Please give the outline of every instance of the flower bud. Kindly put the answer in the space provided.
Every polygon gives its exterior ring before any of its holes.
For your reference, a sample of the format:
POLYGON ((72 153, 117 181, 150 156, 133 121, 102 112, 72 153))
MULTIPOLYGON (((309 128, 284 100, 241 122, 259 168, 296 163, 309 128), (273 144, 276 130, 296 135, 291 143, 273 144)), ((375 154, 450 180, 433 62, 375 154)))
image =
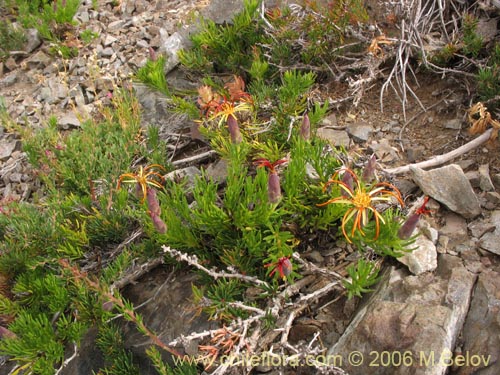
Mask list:
POLYGON ((231 137, 231 141, 233 144, 237 144, 241 143, 243 139, 239 128, 237 120, 233 115, 229 115, 227 121, 227 123, 229 131, 231 137))
POLYGON ((281 270, 282 276, 283 278, 289 276, 291 273, 293 269, 292 263, 291 262, 289 258, 284 258, 281 262, 281 270))
POLYGON ((148 51, 149 53, 149 59, 152 61, 156 61, 157 59, 157 55, 155 51, 152 47, 149 47, 148 51))
POLYGON ((311 136, 311 131, 310 120, 307 114, 307 112, 304 116, 301 127, 300 128, 300 136, 303 140, 308 141, 310 140, 311 136))
MULTIPOLYGON (((354 182, 352 174, 348 171, 345 171, 342 178, 342 181, 352 192, 353 188, 354 182)), ((348 194, 346 191, 342 190, 341 191, 342 196, 348 196, 348 194)))
POLYGON ((411 237, 416 227, 421 215, 417 213, 415 213, 410 216, 400 228, 398 232, 398 237, 403 240, 405 240, 411 237))
POLYGON ((17 338, 17 335, 8 329, 2 326, 0 326, 0 339, 5 338, 13 338, 11 339, 17 338))
POLYGON ((278 174, 274 172, 269 173, 268 186, 268 199, 270 203, 278 203, 281 197, 281 193, 280 180, 278 174))
POLYGON ((362 178, 362 179, 365 183, 369 183, 372 182, 375 177, 376 163, 376 157, 374 153, 371 158, 368 161, 363 171, 362 178))
POLYGON ((157 193, 155 189, 149 188, 148 187, 146 198, 149 211, 151 216, 158 216, 161 214, 161 210, 157 196, 157 193))
POLYGON ((166 225, 160 217, 156 215, 151 215, 152 221, 153 221, 153 225, 157 231, 157 232, 161 234, 165 234, 167 230, 167 226, 166 225))
POLYGON ((107 301, 102 303, 102 308, 103 310, 108 312, 112 311, 114 307, 114 303, 111 301, 107 301))

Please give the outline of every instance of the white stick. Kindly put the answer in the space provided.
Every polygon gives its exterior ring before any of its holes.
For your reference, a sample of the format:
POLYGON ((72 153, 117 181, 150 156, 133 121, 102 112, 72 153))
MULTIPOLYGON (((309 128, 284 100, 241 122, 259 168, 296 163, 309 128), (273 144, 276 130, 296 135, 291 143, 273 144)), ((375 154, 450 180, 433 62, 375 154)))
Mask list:
POLYGON ((397 167, 395 168, 383 169, 384 172, 391 174, 403 174, 409 172, 411 167, 415 167, 423 169, 432 167, 437 166, 443 164, 476 148, 484 143, 490 139, 493 129, 489 129, 478 137, 464 145, 460 146, 460 147, 445 154, 436 156, 431 159, 421 162, 404 166, 397 167))

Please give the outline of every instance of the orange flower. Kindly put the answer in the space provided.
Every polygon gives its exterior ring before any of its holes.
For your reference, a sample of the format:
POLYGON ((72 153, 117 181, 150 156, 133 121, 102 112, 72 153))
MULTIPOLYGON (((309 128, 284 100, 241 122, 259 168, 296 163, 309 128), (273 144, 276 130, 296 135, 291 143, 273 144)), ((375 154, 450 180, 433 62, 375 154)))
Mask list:
POLYGON ((337 178, 339 173, 337 171, 325 185, 324 191, 332 184, 337 184, 342 191, 342 195, 317 205, 322 206, 334 203, 339 204, 344 204, 350 206, 342 218, 342 231, 347 241, 352 244, 351 236, 352 238, 357 230, 364 236, 363 228, 369 221, 370 211, 375 219, 376 231, 374 239, 378 239, 380 228, 380 222, 385 223, 383 216, 377 210, 373 205, 376 202, 388 201, 392 198, 396 198, 400 205, 404 206, 403 200, 399 191, 396 187, 388 183, 378 183, 368 186, 362 184, 356 175, 352 170, 345 168, 344 171, 352 176, 355 186, 352 187, 337 178), (354 223, 349 236, 346 230, 346 224, 354 217, 354 223))
POLYGON ((163 176, 158 172, 153 169, 166 170, 160 165, 156 164, 152 164, 146 167, 140 167, 138 173, 125 173, 120 176, 118 181, 117 188, 118 190, 120 188, 122 183, 135 183, 137 191, 142 194, 141 202, 144 202, 147 196, 148 185, 162 189, 164 180, 163 176))

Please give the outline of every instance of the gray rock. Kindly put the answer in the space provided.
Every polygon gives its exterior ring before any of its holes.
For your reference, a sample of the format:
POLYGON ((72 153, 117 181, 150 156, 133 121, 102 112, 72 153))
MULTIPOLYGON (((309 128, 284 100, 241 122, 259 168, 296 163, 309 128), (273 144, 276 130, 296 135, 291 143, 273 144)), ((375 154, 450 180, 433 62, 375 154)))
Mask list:
POLYGON ((240 0, 212 0, 206 8, 204 8, 202 13, 204 17, 208 17, 218 24, 228 23, 232 23, 232 19, 235 13, 240 12, 243 8, 243 2, 240 0))
POLYGON ((331 113, 330 115, 321 120, 321 125, 324 126, 338 126, 338 124, 337 117, 335 113, 331 113))
POLYGON ((90 16, 88 11, 84 10, 80 12, 76 15, 76 17, 80 22, 84 23, 88 23, 90 20, 90 16))
POLYGON ((500 255, 500 233, 496 232, 489 232, 483 235, 480 240, 479 242, 479 246, 483 249, 495 254, 500 255))
POLYGON ((349 148, 351 140, 347 132, 342 130, 336 130, 324 127, 317 129, 316 136, 327 141, 334 147, 342 147, 349 148))
POLYGON ((169 112, 167 108, 168 104, 168 99, 162 94, 140 83, 134 83, 133 86, 143 110, 141 118, 144 124, 160 126, 160 136, 164 137, 164 134, 169 134, 181 132, 183 129, 187 129, 191 126, 191 122, 187 116, 187 115, 169 112))
POLYGON ((476 163, 474 160, 470 159, 463 159, 458 161, 454 164, 456 164, 461 167, 463 171, 465 171, 467 170, 476 164, 476 163))
POLYGON ((29 58, 27 60, 27 65, 29 69, 43 69, 48 66, 51 62, 52 58, 40 50, 33 55, 29 58))
POLYGON ((492 178, 495 185, 499 187, 500 187, 500 173, 496 173, 498 174, 494 174, 492 178))
POLYGON ((415 192, 418 188, 418 187, 412 180, 406 179, 399 179, 394 182, 395 187, 396 186, 403 196, 406 196, 411 194, 415 192))
POLYGON ((357 122, 359 123, 355 123, 348 126, 347 131, 348 133, 355 142, 357 142, 361 143, 366 142, 369 138, 373 131, 373 126, 367 123, 363 122, 357 122))
POLYGON ((479 201, 473 190, 471 185, 460 167, 454 164, 427 171, 415 167, 411 167, 410 171, 415 182, 421 188, 423 192, 446 206, 452 211, 457 213, 468 219, 472 219, 481 213, 481 209, 479 201))
POLYGON ((449 368, 440 359, 452 354, 470 304, 471 294, 476 277, 465 268, 460 258, 447 255, 441 255, 438 269, 433 273, 427 273, 416 276, 409 276, 402 270, 390 269, 384 276, 377 290, 358 312, 339 340, 328 350, 328 355, 339 355, 345 359, 342 368, 349 373, 355 375, 443 375, 449 368), (405 365, 395 366, 395 362, 390 360, 384 365, 373 366, 374 362, 379 361, 382 351, 406 353, 409 360, 405 365), (356 350, 364 359, 359 366, 353 366, 349 359, 356 350))
POLYGON ((48 81, 49 86, 51 90, 51 94, 54 98, 63 99, 68 97, 68 94, 69 90, 67 85, 63 83, 61 83, 57 77, 54 77, 48 81))
POLYGON ((479 245, 482 249, 486 250, 495 254, 500 255, 500 210, 495 210, 497 211, 493 211, 489 219, 489 224, 494 227, 494 231, 489 231, 480 238, 479 245))
POLYGON ((492 18, 480 17, 476 29, 476 33, 481 36, 484 42, 488 42, 495 39, 497 35, 498 30, 497 26, 498 22, 498 18, 492 18))
POLYGON ((27 40, 25 45, 24 46, 24 51, 28 53, 32 52, 42 44, 42 40, 39 33, 37 29, 31 28, 25 31, 26 40, 27 40))
POLYGON ((478 188, 480 185, 480 176, 478 171, 469 171, 465 173, 465 175, 473 188, 478 188))
POLYGON ((164 69, 166 75, 179 63, 178 53, 181 49, 186 48, 188 41, 181 33, 177 32, 169 36, 165 29, 161 28, 160 31, 160 36, 162 41, 159 49, 159 53, 163 53, 167 58, 164 69))
POLYGON ((443 126, 445 127, 443 128, 449 129, 460 130, 462 127, 462 120, 457 118, 456 119, 452 119, 445 122, 443 126))
POLYGON ((461 216, 454 213, 447 213, 444 218, 446 224, 438 230, 441 235, 447 236, 449 240, 448 245, 448 249, 453 249, 457 245, 464 242, 468 239, 467 223, 465 219, 461 216))
POLYGON ((436 245, 429 239, 422 235, 420 235, 412 245, 413 251, 401 257, 397 258, 398 261, 406 265, 412 274, 419 275, 425 272, 432 271, 437 268, 437 256, 436 245))
POLYGON ((0 161, 5 161, 9 159, 14 151, 19 149, 20 147, 20 142, 17 140, 13 140, 1 139, 0 142, 0 161))
POLYGON ((479 187, 480 187, 482 191, 490 192, 495 190, 495 188, 492 181, 490 177, 489 166, 488 164, 484 164, 479 166, 478 170, 479 176, 479 187))
POLYGON ((164 178, 177 182, 186 182, 185 189, 190 190, 194 185, 197 177, 201 175, 201 170, 196 167, 190 166, 185 168, 173 171, 164 176, 164 178))
POLYGON ((117 38, 113 37, 113 36, 108 34, 105 38, 103 44, 104 47, 108 47, 110 46, 118 40, 117 38))
POLYGON ((104 57, 109 57, 113 56, 114 52, 113 48, 109 47, 105 47, 101 52, 101 56, 104 57))
POLYGON ((462 334, 463 339, 462 352, 464 354, 468 353, 478 357, 483 356, 484 360, 479 361, 472 371, 470 366, 459 368, 455 374, 460 375, 478 374, 487 375, 495 375, 500 374, 500 340, 500 273, 490 270, 485 270, 479 277, 475 287, 470 310, 466 318, 462 334))
POLYGON ((40 89, 39 96, 39 100, 46 103, 50 104, 53 103, 55 98, 54 98, 52 94, 52 90, 50 88, 45 86, 40 89))
POLYGON ((392 147, 388 139, 384 138, 378 141, 374 141, 369 145, 369 150, 374 153, 379 161, 385 163, 391 163, 400 159, 396 148, 392 147))
POLYGON ((214 163, 210 164, 206 170, 206 177, 220 184, 225 182, 227 178, 227 172, 228 164, 226 160, 224 159, 219 159, 214 163))
POLYGON ((15 70, 18 66, 18 65, 14 57, 13 56, 9 56, 7 59, 6 61, 5 59, 4 66, 10 71, 11 71, 15 70))
POLYGON ((491 232, 495 230, 496 228, 495 224, 488 220, 478 220, 471 222, 468 227, 473 237, 478 238, 482 237, 485 233, 491 232))
POLYGON ((439 237, 439 231, 433 227, 431 225, 427 220, 421 218, 418 223, 418 227, 421 233, 426 236, 426 238, 432 241, 432 243, 436 245, 438 241, 439 237))
POLYGON ((488 191, 490 192, 486 192, 485 197, 487 201, 497 205, 500 203, 500 194, 495 191, 488 191))
POLYGON ((81 124, 80 120, 78 118, 75 113, 72 112, 68 112, 61 117, 58 122, 58 127, 64 130, 67 130, 71 128, 75 128, 80 126, 81 124))
POLYGON ((117 31, 124 28, 129 21, 128 21, 124 19, 120 19, 109 23, 107 26, 107 30, 111 32, 116 31, 117 31))
POLYGON ((424 152, 424 148, 422 147, 413 146, 406 149, 406 153, 407 157, 409 163, 414 163, 422 159, 424 152))
POLYGON ((18 81, 18 72, 14 71, 16 72, 12 72, 4 77, 0 80, 0 86, 6 87, 10 86, 14 84, 18 81))

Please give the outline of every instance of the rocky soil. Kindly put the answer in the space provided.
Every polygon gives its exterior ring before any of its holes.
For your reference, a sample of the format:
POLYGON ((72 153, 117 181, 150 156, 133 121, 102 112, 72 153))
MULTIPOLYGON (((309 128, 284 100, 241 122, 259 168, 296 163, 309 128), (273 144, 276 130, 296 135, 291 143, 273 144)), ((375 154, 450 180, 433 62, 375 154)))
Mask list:
MULTIPOLYGON (((500 164, 498 141, 481 146, 444 166, 425 171, 414 167, 404 175, 390 176, 400 188, 410 204, 419 205, 418 197, 429 195, 432 215, 421 221, 417 250, 396 262, 388 262, 383 278, 376 291, 362 301, 342 299, 320 310, 306 312, 292 327, 289 340, 309 342, 318 330, 329 355, 341 355, 343 369, 350 374, 500 374, 500 164), (362 353, 365 361, 356 364, 348 359, 356 352, 362 353)), ((179 85, 190 85, 175 69, 175 52, 186 43, 186 37, 197 15, 201 13, 219 22, 227 21, 241 5, 241 1, 147 0, 122 0, 120 6, 112 6, 113 1, 101 0, 97 11, 93 10, 89 1, 84 1, 76 17, 80 30, 91 29, 100 36, 93 43, 79 46, 79 56, 68 61, 49 55, 48 46, 32 31, 25 51, 7 60, 0 68, 0 91, 9 114, 17 123, 43 127, 50 116, 55 116, 62 130, 78 129, 82 121, 96 114, 96 109, 108 103, 110 94, 118 86, 130 84, 130 75, 145 63, 151 48, 170 56, 169 82, 179 85)), ((381 82, 365 95, 358 106, 340 105, 325 119, 317 133, 336 146, 344 146, 354 155, 377 155, 381 170, 422 160, 450 151, 474 138, 468 133, 465 112, 472 99, 453 79, 420 74, 414 89, 426 111, 413 101, 408 104, 406 114, 402 114, 401 103, 390 91, 384 97, 384 112, 380 110, 379 93, 381 82)), ((194 320, 186 313, 190 308, 190 291, 183 286, 193 281, 193 275, 171 273, 160 267, 148 273, 138 284, 125 287, 125 295, 138 305, 152 298, 154 302, 144 305, 141 310, 147 324, 168 342, 183 334, 210 328, 208 321, 194 320)), ((36 176, 30 168, 18 137, 3 123, 0 132, 0 197, 3 202, 11 200, 29 201, 38 188, 36 176)), ((156 124, 167 141, 178 142, 172 134, 188 132, 191 124, 184 118, 167 112, 162 96, 134 83, 144 109, 144 124, 156 124)), ((89 374, 104 361, 93 346, 91 332, 78 357, 63 371, 68 374, 89 374)), ((327 265, 338 248, 334 244, 309 253, 305 256, 318 265, 327 265)), ((147 340, 130 328, 127 345, 140 357, 147 340)), ((334 101, 343 94, 333 80, 317 88, 321 95, 334 101)), ((209 151, 196 143, 189 148, 191 154, 209 151)), ((276 369, 260 367, 253 371, 271 373, 276 369)), ((144 364, 144 374, 155 373, 144 364)), ((211 173, 218 173, 214 163, 211 173)))

